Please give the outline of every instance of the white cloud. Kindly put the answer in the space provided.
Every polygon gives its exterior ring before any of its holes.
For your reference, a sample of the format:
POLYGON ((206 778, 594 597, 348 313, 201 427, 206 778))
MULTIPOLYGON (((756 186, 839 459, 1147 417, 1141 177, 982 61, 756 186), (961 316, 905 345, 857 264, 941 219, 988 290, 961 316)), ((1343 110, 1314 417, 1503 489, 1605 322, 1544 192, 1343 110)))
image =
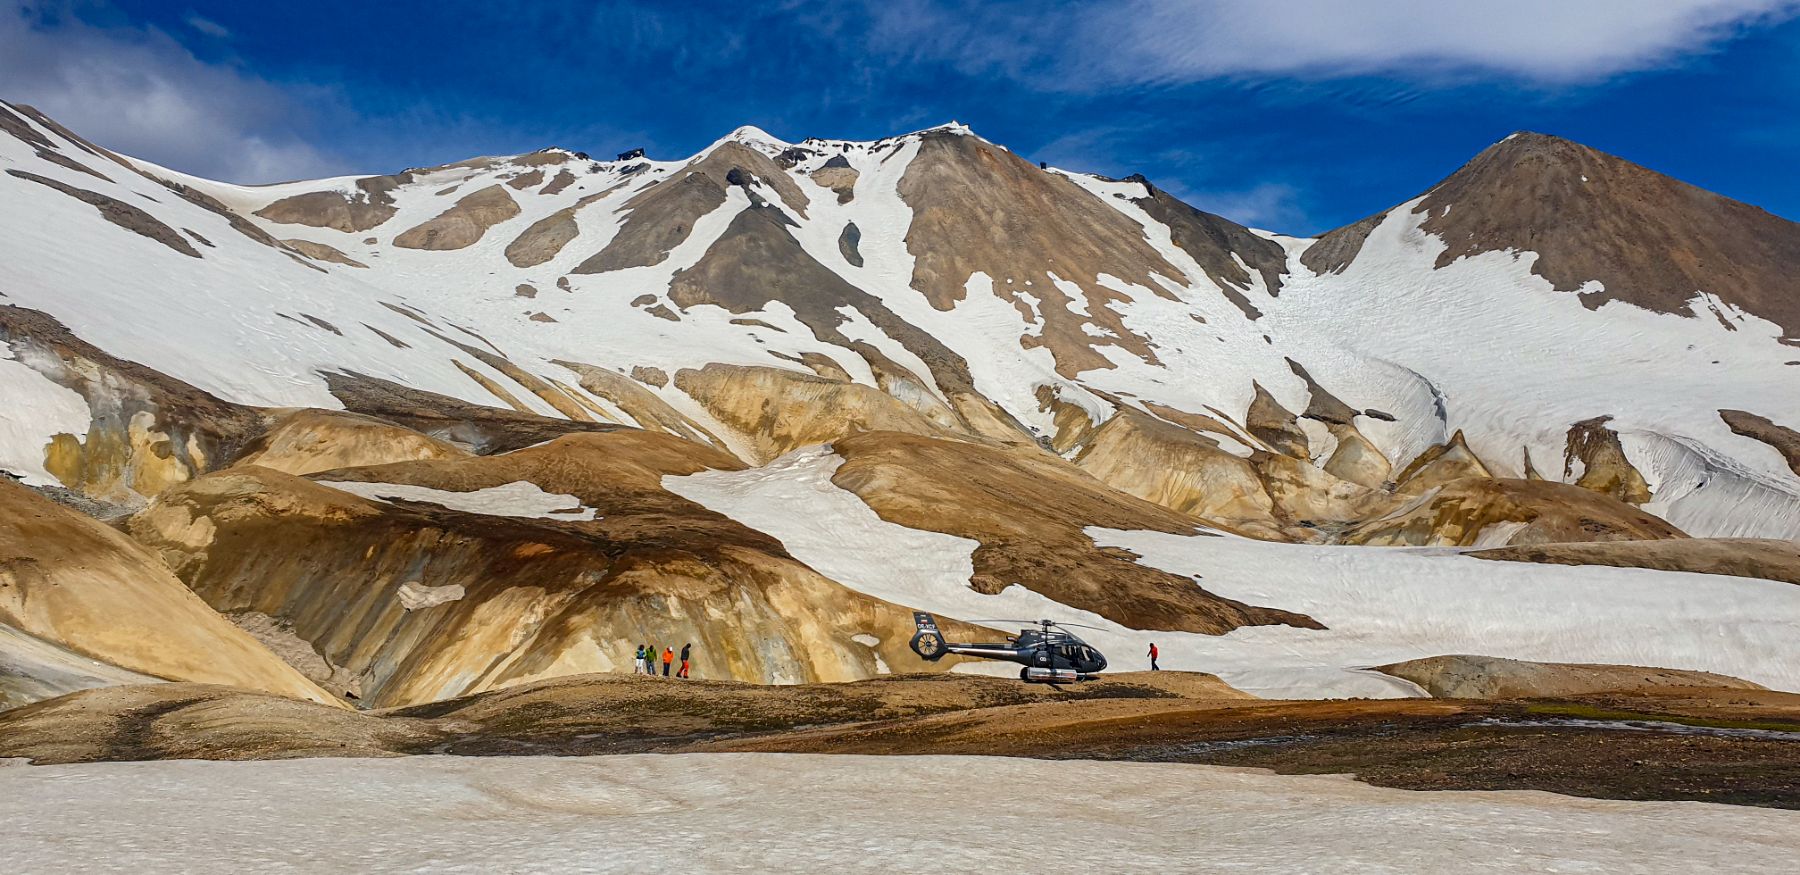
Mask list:
POLYGON ((230 181, 259 182, 327 175, 344 170, 343 162, 308 143, 292 125, 305 114, 290 91, 229 66, 205 64, 162 31, 146 28, 99 28, 66 16, 40 15, 25 4, 0 4, 0 87, 6 100, 34 105, 78 133, 112 149, 187 172, 230 181))
POLYGON ((1299 189, 1284 183, 1262 183, 1247 189, 1211 191, 1189 191, 1178 187, 1170 192, 1192 206, 1251 227, 1292 233, 1293 229, 1311 226, 1311 219, 1302 205, 1299 189))
POLYGON ((1547 84, 1579 84, 1655 67, 1710 49, 1750 28, 1800 14, 1800 0, 1511 0, 1505 3, 1438 0, 1117 0, 1059 12, 1033 3, 962 0, 887 0, 870 5, 869 48, 882 55, 946 60, 964 71, 998 73, 1056 90, 1089 91, 1126 85, 1167 84, 1230 76, 1295 76, 1315 78, 1378 73, 1425 81, 1449 75, 1489 75, 1547 84))

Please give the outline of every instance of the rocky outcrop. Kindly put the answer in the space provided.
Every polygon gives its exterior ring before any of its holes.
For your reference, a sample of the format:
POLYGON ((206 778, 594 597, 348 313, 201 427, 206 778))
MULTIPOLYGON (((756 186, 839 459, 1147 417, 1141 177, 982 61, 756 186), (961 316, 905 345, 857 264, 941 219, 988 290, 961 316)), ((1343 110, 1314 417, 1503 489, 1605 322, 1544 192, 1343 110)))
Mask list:
POLYGON ((282 244, 312 259, 334 263, 351 267, 367 269, 368 265, 353 259, 334 247, 321 243, 300 239, 281 240, 282 244))
MULTIPOLYGON (((110 683, 125 679, 106 665, 138 676, 225 684, 329 703, 334 699, 211 609, 165 569, 156 557, 121 533, 16 484, 0 478, 0 630, 0 645, 11 655, 0 659, 34 664, 40 670, 59 661, 67 668, 70 660, 53 654, 74 654, 106 664, 87 667, 77 683, 110 683)), ((8 698, 14 702, 31 692, 14 686, 8 698)), ((187 537, 202 536, 204 523, 185 531, 187 537)))
POLYGON ((854 198, 854 186, 860 174, 840 155, 830 159, 809 175, 813 181, 835 193, 839 204, 849 203, 854 198))
POLYGON ((1626 456, 1617 433, 1605 425, 1613 417, 1602 416, 1572 424, 1568 430, 1565 452, 1564 479, 1575 478, 1576 485, 1640 506, 1649 501, 1652 495, 1645 480, 1626 456))
POLYGON ((576 204, 558 211, 532 224, 506 247, 504 254, 508 261, 516 267, 532 267, 547 262, 556 257, 567 244, 579 235, 579 227, 575 217, 578 211, 613 191, 609 190, 580 199, 576 204))
POLYGON ((394 189, 412 181, 412 173, 362 178, 355 182, 356 192, 350 193, 335 190, 305 193, 277 200, 257 211, 255 215, 273 222, 334 229, 348 233, 359 233, 381 225, 394 215, 398 209, 391 194, 394 189))
POLYGON ((1474 655, 1452 655, 1417 659, 1379 667, 1375 670, 1416 683, 1434 698, 1499 699, 1569 697, 1611 692, 1637 693, 1689 687, 1746 690, 1764 690, 1759 684, 1709 672, 1614 665, 1543 663, 1474 655))
POLYGON ((179 253, 195 258, 202 257, 188 239, 141 208, 109 196, 77 187, 22 170, 8 169, 6 174, 42 185, 93 206, 105 220, 121 228, 162 244, 179 253))
POLYGON ((392 243, 400 248, 431 250, 453 250, 466 248, 482 238, 488 229, 519 214, 521 210, 511 195, 501 185, 492 185, 465 196, 450 208, 431 220, 397 236, 392 243))
POLYGON ((1800 431, 1777 424, 1765 417, 1742 410, 1723 409, 1718 412, 1721 418, 1733 432, 1765 443, 1777 452, 1796 475, 1800 475, 1800 431))
POLYGON ((1299 426, 1296 415, 1285 408, 1265 389, 1257 382, 1254 386, 1254 396, 1244 416, 1245 427, 1250 434, 1262 442, 1269 449, 1297 459, 1310 459, 1311 452, 1306 434, 1299 426))

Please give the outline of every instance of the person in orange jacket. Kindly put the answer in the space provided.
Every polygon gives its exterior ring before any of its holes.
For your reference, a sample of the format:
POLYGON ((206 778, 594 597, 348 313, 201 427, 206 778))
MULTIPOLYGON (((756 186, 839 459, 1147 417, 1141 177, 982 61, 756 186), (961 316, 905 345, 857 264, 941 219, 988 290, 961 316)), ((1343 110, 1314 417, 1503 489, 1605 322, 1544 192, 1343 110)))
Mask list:
POLYGON ((662 657, 662 675, 666 677, 670 676, 674 653, 671 648, 665 647, 662 657))
POLYGON ((1150 670, 1158 672, 1159 668, 1157 661, 1159 655, 1159 651, 1156 645, 1152 642, 1149 646, 1148 652, 1148 656, 1150 660, 1150 670))

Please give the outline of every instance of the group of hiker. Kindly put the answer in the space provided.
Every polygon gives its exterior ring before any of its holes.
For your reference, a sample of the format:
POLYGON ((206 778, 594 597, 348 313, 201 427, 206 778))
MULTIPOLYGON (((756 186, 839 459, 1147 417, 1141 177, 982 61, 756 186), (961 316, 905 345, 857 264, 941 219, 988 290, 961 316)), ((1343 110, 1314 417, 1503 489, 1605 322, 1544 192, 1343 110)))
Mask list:
MULTIPOLYGON (((657 675, 657 666, 660 661, 662 677, 669 677, 677 657, 672 648, 664 647, 659 655, 657 647, 647 644, 638 646, 634 660, 634 673, 653 676, 657 675)), ((679 655, 679 668, 672 676, 683 679, 689 679, 692 643, 684 644, 679 655)))

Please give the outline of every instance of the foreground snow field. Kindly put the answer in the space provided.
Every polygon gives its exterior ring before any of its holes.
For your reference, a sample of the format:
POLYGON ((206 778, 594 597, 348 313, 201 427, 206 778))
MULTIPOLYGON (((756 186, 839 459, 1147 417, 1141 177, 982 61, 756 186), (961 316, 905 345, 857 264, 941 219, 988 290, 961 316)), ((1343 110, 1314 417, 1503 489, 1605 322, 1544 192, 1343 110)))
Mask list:
MULTIPOLYGON (((665 488, 780 539, 795 558, 864 594, 957 618, 1049 618, 1096 627, 1081 636, 1107 654, 1114 670, 1147 668, 1147 643, 1158 643, 1162 668, 1211 672, 1246 693, 1275 698, 1393 697, 1422 694, 1414 684, 1366 669, 1417 658, 1462 653, 1537 661, 1636 665, 1711 671, 1780 689, 1800 691, 1800 587, 1778 581, 1612 567, 1573 567, 1483 560, 1460 555, 1455 550, 1293 545, 1230 537, 1089 529, 1097 544, 1129 548, 1143 563, 1199 579, 1200 585, 1220 597, 1308 614, 1329 627, 1323 631, 1281 626, 1244 627, 1222 636, 1132 630, 1016 586, 984 596, 969 586, 976 541, 887 523, 854 494, 831 482, 841 460, 827 446, 796 451, 761 468, 665 478, 665 488)), ((968 667, 1012 675, 1011 664, 968 667)), ((987 622, 999 631, 1016 632, 1017 624, 987 622)))
POLYGON ((1579 799, 1538 792, 1418 792, 1371 787, 1344 777, 1283 776, 1217 767, 968 757, 875 757, 774 754, 690 754, 576 758, 488 758, 320 759, 240 763, 182 761, 0 769, 0 856, 9 872, 141 872, 352 871, 370 872, 955 871, 969 866, 1107 871, 1612 872, 1707 871, 1774 864, 1800 853, 1800 814, 1698 803, 1638 803, 1579 799))

